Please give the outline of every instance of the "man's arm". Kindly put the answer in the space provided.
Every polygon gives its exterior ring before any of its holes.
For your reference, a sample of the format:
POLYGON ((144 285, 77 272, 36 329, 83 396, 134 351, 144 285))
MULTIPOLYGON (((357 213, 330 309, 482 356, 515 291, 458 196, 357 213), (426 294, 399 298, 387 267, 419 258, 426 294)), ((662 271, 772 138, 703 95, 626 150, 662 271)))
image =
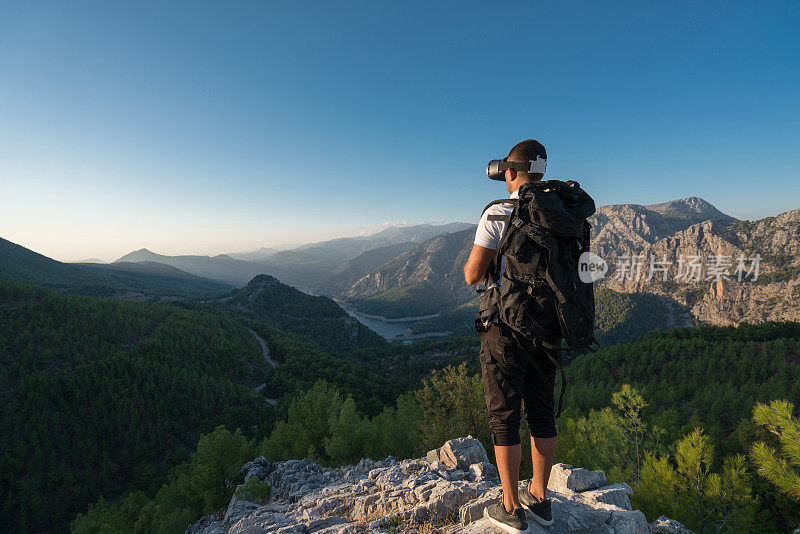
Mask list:
POLYGON ((477 245, 473 245, 471 253, 463 269, 465 280, 470 285, 479 285, 485 281, 487 270, 491 262, 496 254, 496 250, 477 245))

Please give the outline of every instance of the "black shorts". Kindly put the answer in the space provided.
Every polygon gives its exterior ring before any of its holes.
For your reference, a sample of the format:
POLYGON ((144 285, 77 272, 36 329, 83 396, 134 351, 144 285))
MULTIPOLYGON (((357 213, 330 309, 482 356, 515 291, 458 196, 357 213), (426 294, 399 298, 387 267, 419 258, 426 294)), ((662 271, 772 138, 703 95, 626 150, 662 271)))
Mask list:
POLYGON ((489 330, 480 334, 481 345, 480 358, 483 385, 486 403, 489 414, 493 444, 503 446, 520 444, 519 430, 521 417, 521 407, 523 400, 527 423, 533 437, 549 438, 556 437, 554 398, 555 365, 544 350, 534 347, 531 341, 504 325, 493 324, 489 330), (507 343, 500 351, 497 343, 502 334, 507 343))

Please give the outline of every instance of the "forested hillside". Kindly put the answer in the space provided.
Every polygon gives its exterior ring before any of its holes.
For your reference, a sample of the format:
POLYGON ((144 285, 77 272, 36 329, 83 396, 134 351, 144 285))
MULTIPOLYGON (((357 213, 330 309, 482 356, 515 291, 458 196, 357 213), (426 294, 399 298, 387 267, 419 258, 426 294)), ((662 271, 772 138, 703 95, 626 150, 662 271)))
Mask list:
POLYGON ((104 276, 112 280, 126 282, 125 287, 150 295, 171 294, 199 298, 206 298, 229 292, 234 287, 229 284, 194 275, 168 265, 150 261, 135 262, 120 262, 109 264, 85 263, 72 264, 80 269, 104 276), (131 280, 137 280, 136 285, 131 280))
MULTIPOLYGON (((777 438, 760 422, 775 415, 764 407, 758 420, 752 416, 757 402, 770 403, 781 398, 800 405, 797 377, 800 372, 800 323, 772 323, 738 328, 700 327, 654 332, 637 342, 603 349, 600 355, 611 367, 589 353, 578 357, 566 367, 570 377, 566 411, 557 421, 559 440, 557 461, 606 471, 611 481, 625 481, 634 487, 633 505, 645 511, 650 521, 665 513, 698 532, 788 532, 800 522, 800 507, 796 498, 777 490, 772 481, 758 474, 764 459, 750 454, 757 443, 777 444, 777 438)), ((195 460, 175 472, 157 495, 131 494, 116 504, 100 502, 72 525, 75 533, 97 532, 104 525, 115 525, 122 531, 173 524, 175 533, 214 507, 204 506, 202 488, 208 485, 203 463, 228 461, 227 472, 239 483, 237 458, 261 453, 271 462, 308 456, 325 466, 349 465, 364 457, 416 458, 445 440, 469 434, 481 439, 491 459, 493 453, 480 375, 464 364, 442 367, 378 413, 365 414, 347 393, 334 385, 319 381, 292 398, 287 409, 268 437, 260 442, 249 442, 220 429, 205 438, 195 460), (179 483, 180 477, 195 473, 186 480, 198 480, 198 487, 179 483), (176 513, 184 522, 174 524, 176 513), (221 450, 232 452, 223 459, 221 450)), ((523 478, 531 476, 528 431, 523 420, 523 478)), ((251 483, 251 499, 267 499, 270 487, 251 483)), ((464 345, 464 357, 470 361, 478 359, 474 351, 464 345)), ((226 494, 214 494, 217 506, 225 506, 226 494)))
POLYGON ((284 414, 291 399, 322 378, 354 398, 359 410, 376 415, 436 366, 459 362, 475 352, 474 341, 445 340, 393 346, 346 315, 335 303, 325 297, 310 297, 265 275, 253 285, 264 283, 275 292, 259 293, 254 286, 233 295, 236 305, 253 305, 253 313, 232 313, 230 306, 194 302, 146 303, 68 294, 0 280, 0 516, 11 531, 62 531, 66 523, 101 495, 111 499, 129 490, 155 491, 167 470, 185 459, 199 435, 221 424, 242 429, 246 437, 258 438, 270 430, 276 413, 284 414), (277 367, 268 365, 252 331, 265 339, 277 367), (278 399, 277 407, 269 406, 264 396, 278 399), (252 390, 264 384, 261 394, 252 390))
POLYGON ((800 403, 800 323, 785 322, 733 327, 711 327, 677 328, 649 333, 636 342, 620 344, 603 349, 599 354, 602 360, 590 354, 582 354, 567 366, 570 379, 567 396, 568 405, 579 412, 604 407, 612 393, 624 383, 635 385, 650 404, 649 411, 670 424, 661 425, 681 434, 695 424, 702 424, 710 434, 722 443, 731 435, 739 421, 750 414, 755 403, 782 397, 800 403))
POLYGON ((392 318, 433 314, 468 300, 473 295, 473 289, 466 285, 461 271, 472 245, 475 230, 473 226, 464 230, 435 237, 418 244, 364 276, 341 294, 340 298, 352 303, 360 311, 392 318))
POLYGON ((337 268, 326 282, 320 288, 327 293, 335 295, 348 288, 366 274, 414 246, 414 242, 403 242, 384 246, 369 250, 347 260, 337 268))
POLYGON ((70 264, 59 262, 4 239, 0 238, 0 280, 8 280, 87 295, 136 297, 142 300, 155 300, 159 297, 211 297, 228 292, 233 287, 228 284, 194 275, 164 264, 148 261, 139 263, 127 262, 111 265, 86 263, 70 264))
MULTIPOLYGON (((743 531, 788 532, 800 524, 800 502, 797 495, 786 495, 764 478, 752 454, 755 442, 765 442, 777 448, 779 438, 762 422, 751 419, 757 404, 785 400, 800 407, 800 324, 791 321, 734 327, 695 327, 653 332, 634 343, 619 344, 600 351, 600 359, 584 353, 568 365, 569 381, 564 419, 560 427, 561 454, 578 465, 603 469, 634 484, 635 504, 651 515, 664 514, 680 519, 698 531, 713 526, 725 532, 743 531), (713 485, 719 481, 722 476, 723 491, 714 498, 713 485), (687 510, 692 497, 704 501, 687 510), (619 392, 626 384, 636 390, 619 392)), ((789 463, 782 463, 783 475, 792 477, 789 463)), ((787 447, 800 446, 787 435, 787 447)))
POLYGON ((267 430, 271 408, 252 389, 266 369, 256 341, 242 321, 212 310, 199 311, 162 304, 149 304, 62 294, 9 282, 0 282, 0 512, 9 531, 56 531, 99 495, 114 496, 132 487, 146 489, 163 469, 184 459, 198 435, 222 423, 258 433, 267 430))
POLYGON ((272 276, 262 274, 255 277, 243 288, 234 290, 227 296, 209 302, 220 308, 243 314, 258 321, 266 322, 285 332, 296 333, 324 350, 342 353, 354 348, 386 346, 385 340, 349 315, 331 299, 326 297, 308 295, 292 287, 282 283, 272 276))

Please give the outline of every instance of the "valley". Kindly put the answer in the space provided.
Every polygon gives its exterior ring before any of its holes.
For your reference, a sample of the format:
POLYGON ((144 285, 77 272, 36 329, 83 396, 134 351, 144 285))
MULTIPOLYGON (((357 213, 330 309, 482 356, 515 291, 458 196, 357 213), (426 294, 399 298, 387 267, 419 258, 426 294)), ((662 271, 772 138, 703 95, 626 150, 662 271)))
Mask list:
MULTIPOLYGON (((370 236, 343 238, 308 244, 287 250, 261 249, 257 251, 206 256, 165 256, 144 249, 127 254, 110 264, 65 264, 46 259, 4 240, 5 257, 15 257, 15 271, 9 262, 3 278, 81 293, 145 301, 200 298, 227 293, 231 288, 243 286, 259 273, 267 273, 305 292, 332 297, 350 316, 388 340, 404 340, 448 334, 469 335, 477 304, 474 289, 465 284, 460 270, 471 248, 475 226, 465 223, 391 227, 370 236), (19 269, 23 256, 31 266, 19 269)), ((647 206, 627 204, 600 206, 590 220, 593 227, 592 250, 607 261, 610 272, 596 284, 602 298, 618 294, 657 315, 648 317, 647 329, 699 323, 724 325, 767 320, 800 320, 800 311, 779 295, 800 295, 800 209, 755 221, 741 221, 721 212, 701 198, 693 197, 647 206), (707 269, 694 279, 674 279, 680 259, 713 257, 748 258, 761 257, 758 279, 741 281, 729 276, 706 281, 707 269), (648 274, 650 257, 670 265, 672 280, 648 274), (635 279, 624 271, 634 262, 643 275, 635 279)), ((621 339, 621 329, 615 325, 613 339, 621 339)), ((640 326, 628 332, 633 335, 647 331, 640 326)), ((599 308, 606 306, 599 298, 599 308)))
MULTIPOLYGON (((342 451, 314 437, 303 452, 287 440, 285 419, 303 392, 326 391, 324 403, 339 407, 348 398, 354 411, 337 415, 397 437, 376 443, 374 451, 353 440, 353 454, 420 453, 400 429, 423 424, 418 417, 438 372, 465 383, 451 388, 479 386, 476 336, 472 325, 479 300, 464 282, 460 269, 472 245, 474 226, 459 224, 385 229, 379 237, 344 238, 283 251, 268 250, 213 256, 165 256, 142 249, 109 264, 58 262, 8 241, 0 241, 0 350, 4 429, 3 456, 2 513, 15 527, 60 531, 93 501, 103 511, 108 499, 155 499, 161 484, 175 484, 197 439, 223 424, 270 454, 307 454, 329 463, 342 451), (41 438, 48 432, 70 432, 84 418, 103 422, 80 431, 69 444, 41 438), (63 456, 76 459, 54 473, 42 474, 27 468, 63 456), (10 493, 17 479, 28 480, 25 491, 10 493), (38 495, 48 495, 48 507, 34 506, 38 495)), ((737 221, 697 197, 648 206, 601 206, 594 218, 593 250, 611 262, 607 277, 596 283, 596 331, 608 369, 590 355, 572 355, 568 362, 570 381, 563 429, 566 442, 582 443, 571 425, 589 425, 583 414, 604 408, 617 387, 632 383, 659 408, 647 416, 670 431, 665 439, 675 443, 690 429, 679 419, 703 426, 725 454, 738 454, 755 435, 743 422, 754 403, 780 396, 797 400, 797 309, 790 297, 800 292, 800 209, 756 221, 737 221), (614 257, 649 254, 676 263, 681 255, 763 255, 759 278, 682 281, 618 277, 614 257), (725 376, 729 368, 738 368, 739 378, 725 376)), ((583 465, 606 469, 611 466, 585 443, 569 453, 583 465)), ((193 504, 182 517, 195 520, 202 510, 193 504)), ((784 514, 782 500, 767 503, 784 514)))
MULTIPOLYGON (((800 295, 800 209, 755 221, 736 220, 700 198, 692 197, 647 206, 628 204, 600 206, 590 220, 593 227, 592 250, 606 261, 610 270, 595 286, 648 302, 647 307, 661 309, 655 324, 665 327, 698 323, 723 325, 768 320, 800 320, 800 311, 779 295, 800 295), (751 263, 759 255, 758 277, 742 281, 736 279, 737 258, 743 258, 751 263), (704 261, 702 268, 694 278, 677 278, 680 261, 704 261), (723 275, 714 278, 709 258, 720 257, 729 263, 723 275), (655 267, 647 263, 657 259, 655 267)), ((459 331, 463 333, 472 320, 467 317, 475 308, 475 291, 464 283, 460 270, 471 248, 475 225, 455 223, 448 225, 424 225, 390 228, 371 236, 337 239, 280 251, 269 250, 214 256, 165 256, 142 250, 126 255, 108 266, 90 266, 96 272, 118 269, 120 275, 132 276, 130 265, 162 265, 184 270, 186 276, 201 276, 241 286, 260 273, 267 273, 301 290, 334 298, 354 317, 378 330, 387 340, 410 333, 414 335, 459 331), (392 322, 401 321, 405 329, 392 322)))

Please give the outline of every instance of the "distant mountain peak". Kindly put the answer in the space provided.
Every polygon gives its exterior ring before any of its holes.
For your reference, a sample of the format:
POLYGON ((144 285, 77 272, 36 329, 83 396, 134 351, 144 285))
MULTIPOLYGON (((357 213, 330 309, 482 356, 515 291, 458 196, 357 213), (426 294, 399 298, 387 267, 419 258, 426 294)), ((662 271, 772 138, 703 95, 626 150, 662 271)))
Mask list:
POLYGON ((268 274, 258 274, 249 281, 245 287, 245 289, 254 290, 260 290, 274 285, 281 284, 279 280, 273 276, 268 274))
POLYGON ((664 217, 696 220, 701 219, 705 220, 714 219, 730 220, 734 218, 722 212, 710 203, 699 197, 693 196, 661 203, 648 205, 644 207, 651 211, 658 213, 664 217))
POLYGON ((158 259, 164 257, 160 255, 151 251, 146 248, 143 248, 138 250, 128 253, 114 261, 113 263, 122 262, 137 262, 147 260, 154 261, 158 259))

